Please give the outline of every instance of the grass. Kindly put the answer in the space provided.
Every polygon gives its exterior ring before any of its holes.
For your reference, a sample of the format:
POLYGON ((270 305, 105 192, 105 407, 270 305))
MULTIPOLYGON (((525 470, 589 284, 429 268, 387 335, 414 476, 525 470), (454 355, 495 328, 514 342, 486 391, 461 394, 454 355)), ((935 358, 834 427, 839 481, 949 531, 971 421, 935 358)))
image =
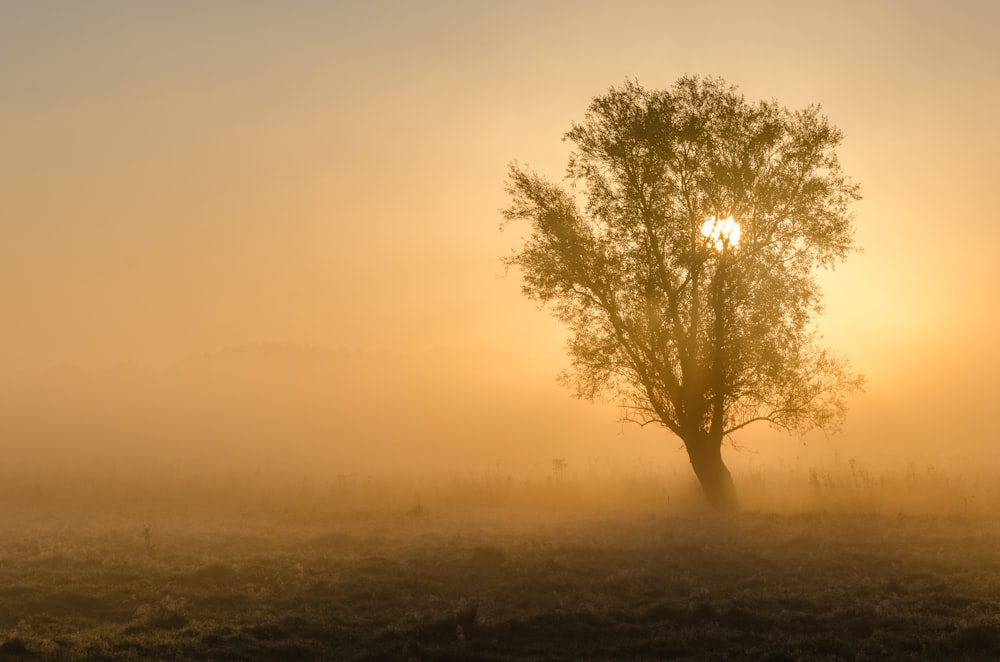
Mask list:
MULTIPOLYGON (((487 498, 481 483, 464 507, 447 508, 432 491, 396 507, 335 509, 329 503, 221 508, 77 508, 8 503, 0 530, 0 659, 107 660, 150 659, 207 660, 717 660, 997 659, 1000 655, 1000 518, 982 509, 926 514, 871 510, 742 513, 726 517, 685 507, 643 513, 640 507, 584 513, 561 507, 564 497, 531 509, 517 496, 487 498)), ((867 498, 862 478, 838 481, 818 476, 823 498, 867 498)), ((570 494, 581 496, 581 486, 567 485, 570 494)))

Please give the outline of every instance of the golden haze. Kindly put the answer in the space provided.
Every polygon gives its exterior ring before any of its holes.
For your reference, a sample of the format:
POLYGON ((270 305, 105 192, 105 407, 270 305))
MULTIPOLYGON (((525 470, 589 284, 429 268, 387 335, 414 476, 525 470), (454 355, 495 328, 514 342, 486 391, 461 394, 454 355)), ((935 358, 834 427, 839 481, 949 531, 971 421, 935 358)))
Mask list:
POLYGON ((651 87, 667 86, 683 73, 721 75, 755 99, 772 97, 793 108, 817 102, 847 136, 841 155, 846 171, 863 185, 865 198, 856 208, 860 253, 824 278, 827 306, 820 330, 870 378, 867 393, 855 398, 844 435, 800 440, 757 428, 735 440, 747 450, 729 455, 738 482, 754 472, 844 468, 851 458, 874 474, 903 475, 909 466, 975 477, 997 470, 992 410, 1000 361, 994 189, 1000 138, 999 46, 990 31, 1000 20, 1000 6, 992 3, 769 4, 619 5, 400 3, 150 5, 54 3, 7 3, 0 11, 0 165, 0 313, 0 437, 7 474, 38 476, 249 473, 312 474, 550 472, 555 458, 582 476, 602 462, 623 473, 656 470, 686 483, 683 455, 667 433, 618 426, 612 405, 575 402, 552 381, 563 362, 561 328, 519 295, 517 274, 505 275, 497 259, 517 243, 516 231, 498 233, 506 163, 517 157, 552 179, 563 172, 567 147, 559 139, 595 95, 631 76, 651 87), (728 36, 721 47, 705 48, 706 33, 728 36))

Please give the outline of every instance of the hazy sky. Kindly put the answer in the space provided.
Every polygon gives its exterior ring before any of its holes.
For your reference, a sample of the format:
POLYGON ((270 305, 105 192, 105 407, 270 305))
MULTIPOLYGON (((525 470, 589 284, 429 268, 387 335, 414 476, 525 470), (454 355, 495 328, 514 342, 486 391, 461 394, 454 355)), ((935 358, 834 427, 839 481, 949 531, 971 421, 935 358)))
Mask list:
POLYGON ((995 206, 1000 140, 1000 7, 998 2, 372 2, 0 2, 0 361, 10 374, 31 374, 63 363, 93 368, 125 362, 154 367, 225 348, 270 341, 419 355, 440 347, 525 357, 548 379, 563 363, 563 330, 521 296, 516 273, 504 278, 498 259, 517 243, 517 230, 499 233, 506 166, 515 159, 556 180, 562 176, 569 148, 560 138, 594 96, 632 76, 648 87, 666 87, 684 73, 722 76, 752 99, 773 98, 793 108, 817 102, 847 137, 840 154, 845 171, 863 186, 864 200, 856 205, 857 239, 866 251, 825 277, 828 307, 822 327, 830 344, 844 351, 870 379, 869 394, 857 400, 853 443, 882 443, 866 434, 926 436, 928 444, 973 436, 981 449, 996 438, 990 415, 1000 357, 1000 270, 993 255, 1000 237, 995 206))

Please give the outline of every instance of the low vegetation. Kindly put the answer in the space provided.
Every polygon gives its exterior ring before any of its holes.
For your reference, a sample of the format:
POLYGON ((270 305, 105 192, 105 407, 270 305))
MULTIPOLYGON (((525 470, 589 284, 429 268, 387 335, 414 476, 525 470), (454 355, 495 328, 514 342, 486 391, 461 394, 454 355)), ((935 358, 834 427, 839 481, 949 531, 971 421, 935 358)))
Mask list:
POLYGON ((404 507, 337 508, 332 496, 308 503, 190 508, 134 502, 131 508, 8 505, 0 526, 0 659, 357 660, 695 660, 998 659, 1000 644, 1000 521, 986 509, 955 500, 950 511, 930 514, 857 506, 878 495, 879 479, 859 475, 856 481, 815 472, 813 507, 806 512, 722 514, 693 510, 677 496, 658 510, 572 511, 569 497, 593 498, 566 476, 531 489, 568 493, 533 510, 514 500, 524 483, 480 480, 468 507, 447 509, 440 499, 453 493, 428 491, 404 507))

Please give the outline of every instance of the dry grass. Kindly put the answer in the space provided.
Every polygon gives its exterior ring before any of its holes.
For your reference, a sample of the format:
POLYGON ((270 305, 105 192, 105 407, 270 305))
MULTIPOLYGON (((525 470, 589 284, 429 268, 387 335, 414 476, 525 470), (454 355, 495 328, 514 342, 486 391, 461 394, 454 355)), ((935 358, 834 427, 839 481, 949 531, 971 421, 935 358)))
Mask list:
POLYGON ((58 659, 612 660, 675 659, 996 659, 1000 654, 1000 520, 981 510, 927 515, 859 509, 869 494, 832 481, 811 498, 854 504, 852 512, 748 513, 724 517, 679 505, 677 496, 655 514, 641 514, 642 480, 632 481, 633 507, 581 515, 565 507, 573 498, 598 500, 568 479, 560 486, 453 484, 382 498, 399 504, 380 508, 332 507, 329 499, 292 508, 271 496, 272 507, 248 507, 131 509, 8 508, 0 538, 0 657, 58 659), (525 507, 525 494, 543 495, 558 490, 536 508, 525 507), (467 496, 461 508, 442 507, 459 489, 467 496))

